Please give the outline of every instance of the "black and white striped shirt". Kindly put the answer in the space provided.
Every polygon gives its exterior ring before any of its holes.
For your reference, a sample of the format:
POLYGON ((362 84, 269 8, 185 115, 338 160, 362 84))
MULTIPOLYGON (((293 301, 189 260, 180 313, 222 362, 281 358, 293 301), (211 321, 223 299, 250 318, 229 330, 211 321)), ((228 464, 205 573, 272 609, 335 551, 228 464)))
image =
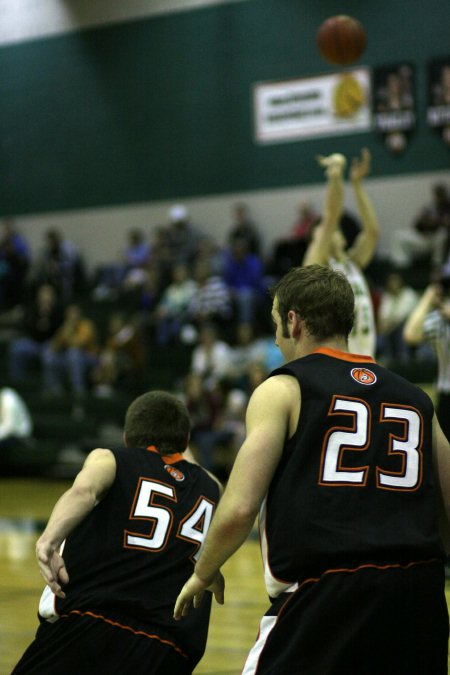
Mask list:
POLYGON ((450 322, 442 314, 439 309, 437 309, 428 314, 425 319, 423 327, 425 338, 433 348, 436 354, 438 362, 438 368, 437 391, 450 394, 450 322))

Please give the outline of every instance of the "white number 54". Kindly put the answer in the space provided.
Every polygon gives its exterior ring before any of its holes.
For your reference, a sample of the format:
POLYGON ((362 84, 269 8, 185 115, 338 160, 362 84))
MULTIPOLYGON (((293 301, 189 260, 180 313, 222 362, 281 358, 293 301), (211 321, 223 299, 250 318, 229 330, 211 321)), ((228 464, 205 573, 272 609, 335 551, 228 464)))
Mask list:
MULTIPOLYGON (((165 505, 155 502, 155 500, 170 500, 166 503, 177 502, 176 490, 170 485, 146 479, 141 479, 134 502, 130 519, 144 520, 149 522, 149 535, 135 533, 125 530, 124 535, 124 547, 156 552, 165 548, 174 522, 173 512, 169 505, 165 505)), ((205 497, 199 497, 194 507, 180 522, 175 536, 197 546, 192 557, 196 560, 210 524, 214 509, 214 504, 205 497)))

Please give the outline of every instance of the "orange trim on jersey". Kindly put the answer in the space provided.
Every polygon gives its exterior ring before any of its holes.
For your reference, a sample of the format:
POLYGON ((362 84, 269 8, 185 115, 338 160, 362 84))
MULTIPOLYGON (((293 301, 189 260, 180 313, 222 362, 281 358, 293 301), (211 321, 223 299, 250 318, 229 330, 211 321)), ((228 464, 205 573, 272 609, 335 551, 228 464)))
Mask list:
POLYGON ((181 453, 176 453, 168 455, 161 455, 155 446, 148 446, 146 449, 151 452, 155 453, 161 456, 162 460, 167 464, 173 464, 183 460, 185 459, 181 453))
POLYGON ((67 614, 61 615, 61 618, 66 618, 71 615, 87 616, 104 621, 106 623, 131 632, 136 635, 141 635, 148 638, 157 640, 160 642, 168 645, 175 649, 180 655, 187 659, 190 657, 184 652, 174 643, 169 640, 164 639, 157 635, 148 633, 141 630, 136 630, 126 625, 124 625, 100 615, 94 613, 90 611, 71 610, 67 614))
POLYGON ((179 453, 173 453, 175 454, 167 455, 162 455, 162 458, 165 463, 171 465, 184 460, 183 454, 179 453))
MULTIPOLYGON (((398 569, 408 569, 415 566, 434 563, 437 562, 443 562, 437 558, 421 561, 414 561, 406 564, 396 563, 387 564, 383 565, 374 563, 366 563, 354 568, 342 568, 330 569, 323 572, 319 577, 315 578, 306 579, 299 584, 298 591, 305 585, 311 583, 316 583, 320 581, 322 577, 330 574, 343 573, 354 573, 364 569, 375 569, 379 570, 398 569)), ((284 609, 286 603, 282 605, 284 609)), ((292 593, 298 592, 296 590, 292 593)))
POLYGON ((362 355, 345 352, 335 349, 325 347, 321 347, 316 349, 311 353, 318 353, 333 357, 342 360, 350 362, 357 362, 376 363, 373 357, 366 355, 362 355))

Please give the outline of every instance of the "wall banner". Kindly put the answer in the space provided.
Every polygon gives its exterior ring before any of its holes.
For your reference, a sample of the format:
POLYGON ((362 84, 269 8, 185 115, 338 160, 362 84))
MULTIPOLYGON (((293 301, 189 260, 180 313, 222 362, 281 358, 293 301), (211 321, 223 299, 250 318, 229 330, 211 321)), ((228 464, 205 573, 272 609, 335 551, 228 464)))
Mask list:
POLYGON ((368 131, 371 127, 370 92, 370 79, 369 70, 364 67, 340 73, 298 79, 254 84, 253 92, 255 140, 260 143, 283 142, 326 135, 335 135, 368 131))

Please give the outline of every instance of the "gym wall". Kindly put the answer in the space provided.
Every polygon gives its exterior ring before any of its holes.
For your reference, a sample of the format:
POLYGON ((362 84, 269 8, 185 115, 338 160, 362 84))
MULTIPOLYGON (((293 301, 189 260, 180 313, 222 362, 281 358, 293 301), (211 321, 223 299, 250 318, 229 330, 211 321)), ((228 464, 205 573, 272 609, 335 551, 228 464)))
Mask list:
POLYGON ((0 48, 0 163, 2 174, 0 215, 12 215, 36 247, 43 231, 50 225, 59 226, 87 252, 92 263, 116 256, 129 225, 149 227, 165 221, 167 207, 176 201, 187 203, 196 224, 222 238, 230 220, 229 207, 237 199, 246 199, 268 242, 288 232, 298 201, 309 197, 320 209, 323 179, 314 156, 338 150, 351 156, 367 145, 373 154, 373 176, 368 187, 381 209, 382 248, 388 249, 391 227, 408 227, 416 209, 429 199, 430 186, 438 180, 449 180, 449 149, 426 124, 426 65, 431 58, 448 56, 449 1, 443 0, 408 0, 379 0, 375 3, 347 0, 340 3, 339 12, 356 16, 368 30, 368 48, 360 63, 369 67, 409 60, 416 65, 418 125, 407 151, 399 157, 389 153, 375 132, 319 138, 262 146, 254 140, 252 90, 256 82, 301 77, 336 71, 319 57, 315 44, 315 32, 322 21, 337 10, 334 0, 247 0, 235 2, 195 3, 185 12, 176 1, 171 14, 157 12, 153 17, 104 17, 104 25, 87 27, 82 15, 87 3, 71 3, 74 24, 79 9, 81 30, 7 43, 0 48))

